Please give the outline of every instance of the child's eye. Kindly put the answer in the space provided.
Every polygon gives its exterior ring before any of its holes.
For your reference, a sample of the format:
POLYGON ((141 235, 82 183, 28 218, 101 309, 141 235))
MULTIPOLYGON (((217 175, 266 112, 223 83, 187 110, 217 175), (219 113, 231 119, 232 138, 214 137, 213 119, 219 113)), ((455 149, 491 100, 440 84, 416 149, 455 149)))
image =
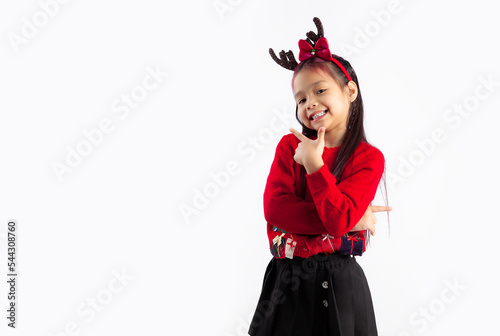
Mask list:
POLYGON ((316 92, 318 93, 322 93, 327 90, 324 89, 321 89, 316 92))
POLYGON ((306 99, 302 99, 297 103, 299 104, 303 103, 305 100, 306 99))

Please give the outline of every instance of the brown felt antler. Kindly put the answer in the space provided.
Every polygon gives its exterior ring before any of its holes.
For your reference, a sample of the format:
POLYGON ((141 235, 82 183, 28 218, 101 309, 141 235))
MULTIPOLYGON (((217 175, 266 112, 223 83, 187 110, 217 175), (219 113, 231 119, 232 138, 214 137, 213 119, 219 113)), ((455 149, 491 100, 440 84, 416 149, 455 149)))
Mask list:
POLYGON ((269 48, 269 52, 271 56, 274 60, 277 63, 281 66, 285 68, 293 71, 298 64, 294 57, 293 52, 291 51, 286 52, 283 50, 279 53, 280 57, 280 59, 276 56, 272 48, 269 48))
POLYGON ((324 37, 324 32, 322 24, 319 18, 318 17, 314 17, 313 20, 317 28, 318 33, 316 34, 312 31, 308 31, 310 32, 306 33, 307 38, 306 41, 312 46, 314 46, 319 38, 324 37))

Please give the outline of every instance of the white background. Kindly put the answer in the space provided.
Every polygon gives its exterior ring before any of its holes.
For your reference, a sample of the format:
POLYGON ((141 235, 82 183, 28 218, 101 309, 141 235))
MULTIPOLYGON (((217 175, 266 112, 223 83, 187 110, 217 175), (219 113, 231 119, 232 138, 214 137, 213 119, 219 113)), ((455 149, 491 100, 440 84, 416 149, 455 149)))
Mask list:
MULTIPOLYGON (((0 166, 0 261, 1 265, 0 302, 2 335, 245 335, 261 289, 265 269, 270 259, 262 206, 263 191, 278 140, 292 127, 299 129, 290 84, 292 72, 279 67, 268 55, 268 48, 291 50, 298 56, 297 41, 314 28, 313 16, 321 18, 333 53, 346 57, 356 70, 365 104, 365 128, 369 141, 385 154, 390 216, 378 213, 377 231, 366 253, 358 261, 365 271, 372 293, 379 331, 383 336, 491 334, 497 327, 499 294, 496 286, 498 214, 497 138, 500 88, 498 35, 498 13, 488 0, 461 2, 409 1, 248 1, 244 0, 198 1, 79 1, 57 2, 26 0, 0 4, 1 33, 0 166), (7 328, 7 220, 18 221, 18 329, 7 328), (88 150, 59 181, 53 165, 65 165, 70 150, 88 150), (103 120, 111 120, 113 128, 87 148, 84 133, 96 129, 103 120), (124 95, 145 93, 126 116, 116 111, 124 95), (151 91, 140 88, 150 69, 162 73, 151 91), (222 174, 231 163, 237 167, 225 184, 214 185, 213 174, 222 174), (441 142, 421 149, 441 129, 441 142), (183 217, 181 208, 198 206, 197 212, 183 217), (198 192, 210 193, 203 203, 198 192), (483 81, 493 82, 488 91, 483 81), (118 282, 117 273, 126 275, 118 282)), ((385 204, 379 188, 374 204, 385 204)))

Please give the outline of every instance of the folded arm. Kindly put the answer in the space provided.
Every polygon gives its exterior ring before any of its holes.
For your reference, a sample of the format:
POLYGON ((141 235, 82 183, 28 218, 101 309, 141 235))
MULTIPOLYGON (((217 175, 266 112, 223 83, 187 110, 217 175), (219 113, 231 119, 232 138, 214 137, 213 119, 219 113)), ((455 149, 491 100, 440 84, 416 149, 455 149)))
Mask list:
POLYGON ((305 174, 314 201, 306 201, 295 195, 294 147, 287 137, 283 137, 277 147, 274 160, 268 177, 264 194, 264 215, 267 223, 289 232, 297 234, 324 234, 328 233, 334 236, 340 236, 345 234, 357 224, 367 209, 369 203, 373 200, 384 166, 384 159, 382 154, 378 149, 370 148, 370 155, 355 158, 354 165, 346 168, 351 173, 336 186, 336 179, 327 168, 326 164, 317 171, 311 174, 305 174))

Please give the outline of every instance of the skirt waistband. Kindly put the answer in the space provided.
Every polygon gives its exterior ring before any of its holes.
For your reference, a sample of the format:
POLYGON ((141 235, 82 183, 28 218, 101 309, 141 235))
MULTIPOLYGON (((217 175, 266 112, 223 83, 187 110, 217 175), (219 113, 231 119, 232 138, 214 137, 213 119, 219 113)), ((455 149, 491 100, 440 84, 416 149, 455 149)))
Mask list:
POLYGON ((293 259, 286 258, 282 259, 274 259, 280 263, 286 263, 305 268, 310 270, 315 269, 329 269, 339 267, 351 262, 356 262, 355 255, 346 255, 335 253, 331 254, 319 253, 307 258, 298 257, 294 257, 293 259))

